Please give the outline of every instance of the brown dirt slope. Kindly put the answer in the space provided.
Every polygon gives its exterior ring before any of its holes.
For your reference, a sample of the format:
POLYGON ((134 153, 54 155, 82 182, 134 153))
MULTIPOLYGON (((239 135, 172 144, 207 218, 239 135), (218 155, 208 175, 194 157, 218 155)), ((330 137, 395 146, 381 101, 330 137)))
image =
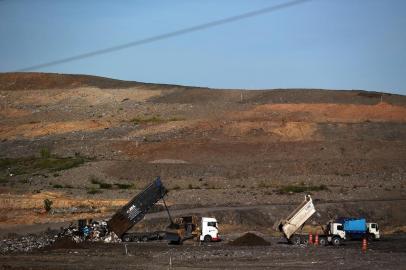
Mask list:
POLYGON ((20 209, 12 205, 0 204, 0 222, 9 224, 21 219, 12 216, 13 210, 18 210, 20 216, 30 216, 32 221, 72 219, 90 207, 78 207, 87 200, 104 201, 104 205, 95 205, 88 214, 113 212, 108 202, 126 201, 159 174, 170 191, 168 201, 174 207, 191 209, 226 206, 246 206, 265 205, 271 214, 263 216, 249 211, 225 210, 221 212, 213 210, 226 227, 241 229, 245 223, 249 227, 270 228, 270 220, 281 218, 281 205, 295 205, 301 201, 305 193, 311 193, 321 208, 321 203, 334 202, 330 209, 323 210, 327 219, 331 212, 354 216, 368 216, 393 230, 404 227, 406 220, 401 204, 406 198, 406 96, 364 91, 334 91, 317 89, 261 90, 254 91, 209 89, 171 85, 147 84, 120 81, 90 76, 35 73, 9 73, 0 75, 0 194, 6 194, 40 209, 42 200, 31 198, 30 194, 46 194, 50 192, 60 192, 62 196, 53 198, 56 214, 45 218, 30 209, 20 209), (352 202, 346 209, 335 210, 343 201, 352 202))

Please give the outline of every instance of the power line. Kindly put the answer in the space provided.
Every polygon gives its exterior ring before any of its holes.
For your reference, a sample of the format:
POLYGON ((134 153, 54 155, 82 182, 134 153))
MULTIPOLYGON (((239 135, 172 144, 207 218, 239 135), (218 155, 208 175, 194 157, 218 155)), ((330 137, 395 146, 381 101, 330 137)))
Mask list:
POLYGON ((313 0, 296 0, 276 5, 245 13, 214 21, 185 28, 179 30, 158 35, 143 39, 138 40, 120 45, 115 46, 81 54, 69 57, 59 59, 23 68, 16 70, 18 72, 29 71, 61 64, 108 53, 142 45, 166 39, 181 35, 187 34, 193 32, 199 31, 210 28, 245 19, 273 12, 291 7, 308 2, 313 0))

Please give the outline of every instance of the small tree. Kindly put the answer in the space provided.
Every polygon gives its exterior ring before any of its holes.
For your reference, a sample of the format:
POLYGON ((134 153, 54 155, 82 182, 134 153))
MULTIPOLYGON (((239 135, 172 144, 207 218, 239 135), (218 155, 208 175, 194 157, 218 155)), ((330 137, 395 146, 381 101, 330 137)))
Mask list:
POLYGON ((50 152, 48 148, 42 148, 40 152, 41 157, 42 159, 46 159, 50 158, 51 154, 50 156, 50 152))
POLYGON ((45 199, 44 202, 44 210, 45 208, 46 212, 49 212, 52 208, 52 206, 53 202, 51 200, 47 199, 45 199))

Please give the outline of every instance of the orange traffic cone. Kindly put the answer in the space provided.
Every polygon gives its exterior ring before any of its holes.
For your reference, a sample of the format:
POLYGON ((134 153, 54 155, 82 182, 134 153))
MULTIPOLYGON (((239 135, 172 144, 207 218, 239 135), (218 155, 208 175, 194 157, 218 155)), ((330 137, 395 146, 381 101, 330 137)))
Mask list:
POLYGON ((367 251, 367 239, 365 238, 363 238, 362 245, 362 251, 365 252, 367 251))
POLYGON ((317 233, 316 232, 314 245, 316 245, 316 247, 319 243, 319 237, 317 233))
POLYGON ((309 242, 308 240, 310 246, 311 245, 313 244, 313 236, 310 232, 309 235, 309 242))

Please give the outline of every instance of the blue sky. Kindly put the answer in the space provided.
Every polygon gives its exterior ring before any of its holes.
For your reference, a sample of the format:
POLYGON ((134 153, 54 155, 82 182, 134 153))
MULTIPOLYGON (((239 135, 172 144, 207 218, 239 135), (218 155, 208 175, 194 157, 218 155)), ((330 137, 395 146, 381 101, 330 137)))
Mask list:
MULTIPOLYGON (((359 89, 406 94, 406 0, 314 0, 300 5, 224 25, 102 55, 35 70, 34 71, 98 75, 126 80, 224 88, 268 89, 273 88, 304 88, 359 89)), ((94 0, 2 0, 0 4, 0 72, 14 71, 30 66, 125 43, 279 4, 290 0, 143 0, 112 1, 94 0)))

